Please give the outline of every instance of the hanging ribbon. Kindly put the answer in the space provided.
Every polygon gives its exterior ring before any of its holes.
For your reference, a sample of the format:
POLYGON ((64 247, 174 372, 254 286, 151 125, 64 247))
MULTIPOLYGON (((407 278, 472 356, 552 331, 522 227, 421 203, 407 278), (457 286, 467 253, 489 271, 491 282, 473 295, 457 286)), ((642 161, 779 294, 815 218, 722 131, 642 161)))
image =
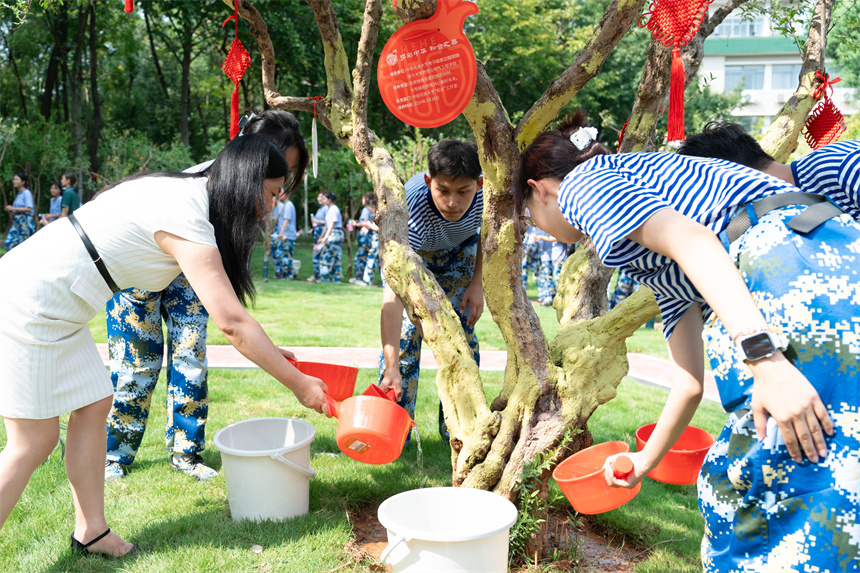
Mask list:
POLYGON ((647 27, 652 33, 653 37, 668 47, 672 47, 672 58, 670 88, 670 100, 668 116, 668 141, 684 140, 685 136, 684 113, 684 95, 686 80, 683 62, 680 56, 680 48, 692 40, 699 29, 712 0, 654 0, 647 11, 641 16, 638 23, 640 27, 647 27), (642 22, 645 16, 650 16, 646 24, 642 22))
POLYGON ((312 133, 312 169, 314 177, 317 178, 318 166, 318 146, 317 125, 316 121, 317 113, 316 104, 317 106, 317 101, 323 99, 323 96, 313 96, 306 99, 313 100, 314 112, 313 110, 312 133))
POLYGON ((618 140, 616 152, 620 149, 623 139, 625 132, 629 122, 629 117, 625 122, 618 134, 618 140))
POLYGON ((124 7, 124 12, 129 13, 133 12, 134 8, 133 0, 125 0, 124 7))
POLYGON ((222 24, 222 28, 231 20, 235 20, 235 35, 229 51, 227 57, 222 65, 222 69, 234 85, 231 102, 230 138, 232 139, 240 132, 239 121, 239 83, 244 75, 245 71, 250 67, 251 61, 250 56, 242 44, 238 37, 238 4, 240 0, 235 0, 235 9, 234 14, 226 19, 222 24))
POLYGON ((839 139, 840 135, 846 130, 843 113, 832 103, 833 84, 838 83, 842 78, 829 79, 829 74, 823 74, 819 71, 815 72, 820 83, 813 93, 813 97, 821 100, 812 111, 804 126, 804 136, 811 149, 815 150, 839 139))

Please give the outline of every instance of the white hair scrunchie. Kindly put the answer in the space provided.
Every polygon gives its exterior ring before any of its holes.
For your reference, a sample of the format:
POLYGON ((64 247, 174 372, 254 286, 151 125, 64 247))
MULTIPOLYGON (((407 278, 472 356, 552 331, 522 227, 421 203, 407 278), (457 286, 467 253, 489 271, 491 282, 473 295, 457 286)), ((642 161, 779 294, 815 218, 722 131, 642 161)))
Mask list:
POLYGON ((580 127, 578 130, 572 133, 569 138, 572 144, 577 147, 580 151, 585 149, 590 143, 596 140, 598 133, 597 129, 592 127, 580 127))

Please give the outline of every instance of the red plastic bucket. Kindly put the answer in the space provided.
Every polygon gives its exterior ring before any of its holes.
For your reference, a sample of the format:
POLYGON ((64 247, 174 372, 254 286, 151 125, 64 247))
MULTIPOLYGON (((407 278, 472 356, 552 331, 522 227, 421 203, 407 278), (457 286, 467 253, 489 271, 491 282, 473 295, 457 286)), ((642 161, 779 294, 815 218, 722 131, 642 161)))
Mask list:
POLYGON ((574 509, 581 514, 594 514, 606 512, 621 506, 637 495, 640 489, 641 482, 631 489, 610 487, 606 482, 603 467, 607 458, 613 455, 630 451, 629 445, 621 441, 611 441, 592 446, 576 453, 559 464, 553 472, 553 477, 574 509))
POLYGON ((358 368, 347 366, 326 363, 310 362, 302 362, 288 359, 297 369, 306 375, 321 379, 328 387, 329 395, 338 401, 342 401, 352 397, 358 373, 358 368))
MULTIPOLYGON (((656 467, 647 476, 661 482, 680 485, 695 484, 706 454, 714 442, 714 438, 706 431, 693 426, 688 426, 679 438, 656 467)), ((639 428, 636 433, 637 451, 641 451, 652 434, 656 425, 652 423, 639 428)))
POLYGON ((327 400, 333 416, 338 418, 336 441, 340 450, 349 457, 364 463, 380 465, 389 463, 399 458, 409 430, 415 425, 406 410, 390 399, 376 396, 362 395, 349 398, 339 403, 327 394, 327 400))

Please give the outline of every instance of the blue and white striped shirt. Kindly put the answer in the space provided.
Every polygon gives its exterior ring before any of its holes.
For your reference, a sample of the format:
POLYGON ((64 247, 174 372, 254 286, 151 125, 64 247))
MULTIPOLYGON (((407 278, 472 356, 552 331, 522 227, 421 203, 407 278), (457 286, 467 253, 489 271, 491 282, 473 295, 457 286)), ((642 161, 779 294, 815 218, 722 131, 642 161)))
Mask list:
POLYGON ((409 213, 408 229, 410 246, 415 250, 434 251, 454 248, 473 238, 480 230, 483 207, 483 190, 479 188, 470 206, 458 221, 447 221, 441 215, 433 202, 430 189, 426 185, 423 173, 419 173, 405 183, 406 200, 409 213))
POLYGON ((855 219, 860 221, 860 139, 829 144, 792 163, 791 168, 797 186, 805 192, 826 195, 830 200, 855 219))
POLYGON ((670 208, 707 227, 717 234, 725 228, 738 206, 776 193, 798 191, 794 186, 767 174, 724 160, 684 156, 671 153, 633 153, 617 155, 600 155, 585 162, 569 173, 562 181, 559 192, 559 206, 567 221, 576 228, 592 238, 602 261, 609 266, 624 267, 630 276, 654 290, 662 314, 665 337, 669 338, 676 324, 693 302, 701 303, 705 320, 711 314, 710 309, 676 262, 625 238, 659 210, 670 208))

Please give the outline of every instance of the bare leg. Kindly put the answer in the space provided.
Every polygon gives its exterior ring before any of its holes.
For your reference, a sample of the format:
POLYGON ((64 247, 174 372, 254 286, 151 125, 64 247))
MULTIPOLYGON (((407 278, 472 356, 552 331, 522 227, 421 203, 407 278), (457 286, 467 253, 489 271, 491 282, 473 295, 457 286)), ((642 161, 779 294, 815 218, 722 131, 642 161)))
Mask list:
POLYGON ((7 444, 0 454, 0 529, 2 527, 24 490, 32 474, 39 465, 47 459, 58 442, 59 434, 58 417, 46 419, 3 418, 7 434, 7 444))
MULTIPOLYGON (((104 511, 104 468, 106 457, 106 420, 112 404, 112 396, 99 401, 72 412, 69 419, 66 446, 66 472, 71 486, 76 512, 76 524, 74 536, 80 542, 87 543, 108 529, 104 511)), ((118 535, 111 533, 89 548, 89 552, 110 554, 119 557, 130 551, 133 545, 121 539, 118 535)))

